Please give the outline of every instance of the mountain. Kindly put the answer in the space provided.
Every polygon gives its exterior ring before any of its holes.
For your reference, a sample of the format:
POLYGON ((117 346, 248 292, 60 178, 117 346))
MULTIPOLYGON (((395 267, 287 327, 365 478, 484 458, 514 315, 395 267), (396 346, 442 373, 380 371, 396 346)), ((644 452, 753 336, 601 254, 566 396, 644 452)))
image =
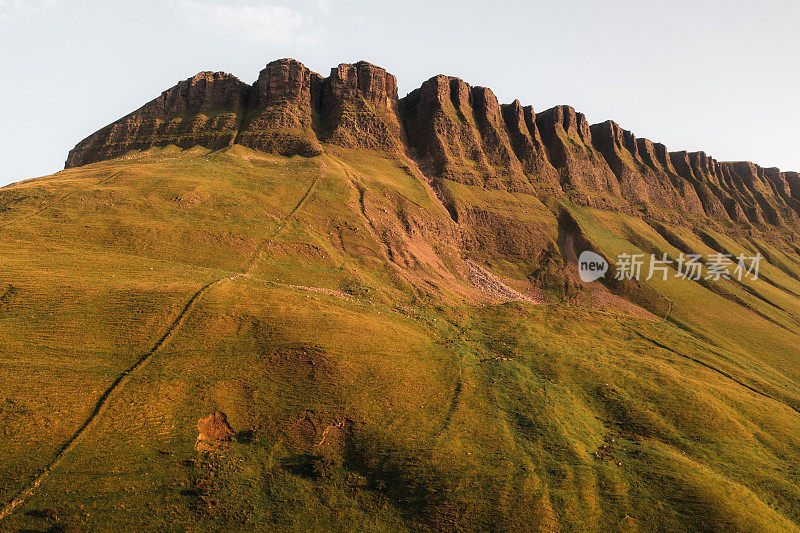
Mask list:
POLYGON ((702 153, 674 152, 608 122, 593 125, 568 105, 538 112, 518 101, 502 106, 490 90, 440 75, 399 99, 395 77, 368 62, 339 66, 326 78, 287 58, 268 64, 252 86, 224 73, 200 73, 77 144, 60 173, 0 188, 0 504, 0 530, 253 530, 796 531, 800 526, 797 456, 800 451, 800 251, 797 247, 799 175, 742 162, 718 162, 702 153), (714 276, 719 258, 761 257, 759 276, 714 276), (664 259, 666 276, 624 276, 626 256, 664 259), (583 281, 577 259, 588 250, 610 263, 609 274, 598 282, 583 281), (689 256, 699 257, 699 277, 678 276, 689 256))
POLYGON ((445 180, 492 189, 530 194, 548 190, 583 205, 607 208, 666 221, 709 220, 716 225, 749 228, 758 225, 797 229, 800 222, 800 175, 746 162, 718 162, 702 152, 670 152, 661 144, 639 138, 610 121, 590 126, 584 115, 565 105, 538 113, 517 101, 501 106, 489 88, 471 86, 456 77, 436 76, 402 99, 398 99, 396 78, 383 69, 365 62, 338 65, 326 79, 294 60, 284 59, 268 64, 252 87, 225 73, 203 72, 179 84, 136 111, 81 141, 69 154, 66 169, 157 146, 202 147, 218 150, 235 144, 280 155, 319 156, 322 142, 353 148, 378 149, 405 155, 415 160, 438 191, 445 180))

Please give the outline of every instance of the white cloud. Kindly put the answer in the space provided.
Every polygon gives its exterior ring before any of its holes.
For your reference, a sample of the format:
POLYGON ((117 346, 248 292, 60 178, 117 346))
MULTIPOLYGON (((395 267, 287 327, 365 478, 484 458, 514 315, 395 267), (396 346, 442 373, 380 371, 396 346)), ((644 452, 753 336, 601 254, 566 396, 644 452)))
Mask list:
POLYGON ((0 0, 0 23, 9 22, 22 19, 32 19, 45 14, 58 6, 58 0, 0 0))
POLYGON ((332 10, 333 6, 333 0, 316 0, 317 8, 320 12, 324 13, 328 13, 332 10))
POLYGON ((185 18, 190 30, 202 32, 222 32, 236 36, 255 43, 282 46, 313 41, 315 35, 307 30, 306 20, 303 14, 293 9, 279 5, 230 4, 202 2, 194 0, 183 0, 177 4, 179 15, 185 18))

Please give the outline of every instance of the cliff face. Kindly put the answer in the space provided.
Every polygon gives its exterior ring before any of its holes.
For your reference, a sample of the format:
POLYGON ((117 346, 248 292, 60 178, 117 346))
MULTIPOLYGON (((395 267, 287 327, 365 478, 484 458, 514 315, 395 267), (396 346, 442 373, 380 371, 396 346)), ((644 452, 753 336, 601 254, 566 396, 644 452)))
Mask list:
MULTIPOLYGON (((470 185, 480 185, 490 188, 531 191, 530 180, 525 177, 522 164, 514 153, 497 100, 489 89, 478 87, 472 88, 460 79, 443 76, 438 76, 425 82, 421 88, 408 95, 403 101, 402 112, 410 146, 426 173, 437 178, 444 178, 470 185)), ((528 177, 535 181, 538 177, 533 173, 528 177)))
POLYGON ((354 65, 342 64, 331 70, 331 74, 323 83, 320 110, 322 125, 320 136, 324 141, 348 147, 380 149, 393 151, 400 150, 403 146, 400 122, 398 116, 398 98, 396 78, 383 69, 365 62, 360 62, 354 65))
POLYGON ((173 144, 183 148, 197 145, 212 149, 220 149, 235 143, 260 150, 287 155, 313 156, 322 153, 322 141, 351 147, 399 150, 403 146, 400 122, 397 115, 398 102, 396 79, 383 69, 365 62, 338 65, 326 79, 291 58, 270 62, 251 87, 229 74, 204 72, 178 84, 138 110, 95 133, 79 143, 69 154, 66 164, 68 168, 119 156, 129 151, 173 144))
POLYGON ((461 79, 440 75, 430 79, 402 99, 398 99, 396 78, 383 69, 365 62, 338 65, 326 79, 291 58, 269 63, 252 86, 228 74, 204 72, 180 83, 138 110, 84 139, 70 152, 66 164, 68 168, 119 156, 129 151, 173 144, 184 148, 197 145, 215 150, 235 144, 279 154, 313 156, 323 153, 325 143, 349 147, 381 150, 414 159, 438 191, 447 180, 469 186, 526 194, 566 196, 581 204, 624 211, 667 221, 712 221, 723 225, 800 227, 800 174, 743 162, 720 163, 702 152, 668 152, 664 145, 638 138, 610 120, 590 127, 584 115, 565 105, 537 113, 517 101, 502 106, 489 88, 471 86, 461 79))
POLYGON ((679 177, 666 154, 666 150, 645 139, 638 139, 630 132, 622 129, 614 122, 609 121, 594 125, 590 129, 594 146, 602 155, 619 182, 621 196, 647 214, 670 213, 681 216, 705 216, 704 210, 695 188, 679 177))
POLYGON ((319 100, 323 79, 295 60, 281 60, 270 63, 261 71, 258 79, 249 91, 246 113, 241 129, 236 138, 236 143, 260 150, 287 155, 298 154, 309 156, 321 154, 322 149, 312 129, 316 118, 315 105, 319 100))
POLYGON ((68 168, 119 156, 129 151, 173 144, 183 148, 199 145, 215 150, 233 144, 239 129, 250 87, 233 76, 225 73, 201 72, 195 76, 179 83, 139 109, 81 141, 69 154, 66 164, 68 168))
POLYGON ((545 191, 560 191, 559 172, 550 164, 542 138, 536 123, 536 114, 531 106, 522 106, 518 99, 512 103, 501 107, 512 148, 520 162, 524 173, 529 176, 534 187, 540 188, 545 191))

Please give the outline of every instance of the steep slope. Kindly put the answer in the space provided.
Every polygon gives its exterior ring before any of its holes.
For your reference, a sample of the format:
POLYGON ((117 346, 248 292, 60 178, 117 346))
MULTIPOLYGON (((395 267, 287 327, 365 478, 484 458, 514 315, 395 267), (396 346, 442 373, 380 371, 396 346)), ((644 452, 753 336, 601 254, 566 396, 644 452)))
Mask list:
MULTIPOLYGON (((423 171, 437 178, 451 179, 469 185, 479 185, 489 188, 523 192, 532 192, 531 184, 523 173, 523 165, 516 157, 496 98, 490 90, 482 87, 471 87, 460 79, 437 75, 404 99, 402 108, 410 146, 420 160, 423 171)), ((540 154, 533 147, 530 159, 525 161, 534 181, 538 181, 541 174, 547 175, 548 170, 540 154)), ((532 136, 524 122, 517 122, 518 127, 524 127, 522 135, 538 139, 535 129, 532 136)))
POLYGON ((88 137, 71 151, 66 163, 68 168, 119 156, 129 151, 174 145, 184 148, 195 146, 217 149, 237 144, 277 154, 311 156, 320 154, 320 141, 328 141, 348 147, 399 149, 401 133, 397 114, 397 89, 394 77, 378 67, 362 61, 354 65, 342 64, 332 70, 329 78, 323 78, 295 60, 285 59, 269 63, 251 87, 228 74, 204 72, 178 84, 138 110, 88 137))
MULTIPOLYGON (((626 198, 644 214, 656 217, 669 218, 678 221, 704 218, 706 214, 703 204, 691 182, 681 178, 674 168, 664 146, 654 144, 646 139, 637 139, 631 132, 623 130, 614 122, 609 121, 594 125, 590 129, 594 144, 619 180, 621 195, 626 198)), ((715 212, 713 208, 709 216, 724 215, 722 211, 715 212)))
POLYGON ((156 149, 0 189, 0 278, 3 422, 7 437, 0 460, 3 500, 8 502, 59 456, 47 475, 0 524, 5 529, 68 527, 83 529, 249 528, 258 523, 289 529, 325 528, 593 530, 796 529, 800 519, 800 495, 792 472, 800 444, 800 380, 794 354, 800 338, 800 260, 757 238, 738 243, 710 230, 696 233, 682 226, 650 226, 636 217, 568 202, 534 208, 523 194, 443 181, 463 214, 482 206, 556 241, 535 261, 500 243, 507 226, 455 224, 426 180, 395 155, 323 145, 325 153, 311 158, 274 156, 235 145, 219 151, 156 149), (769 255, 760 284, 694 281, 591 286, 575 282, 568 243, 582 243, 612 258, 623 251, 702 253, 761 249, 769 255), (508 286, 531 293, 545 265, 554 284, 541 286, 537 303, 489 304, 494 296, 473 285, 465 253, 508 286), (197 420, 216 410, 225 412, 237 435, 222 453, 198 454, 194 448, 197 420), (146 364, 129 371, 139 356, 150 353, 146 364), (611 292, 644 308, 614 302, 611 292))
POLYGON ((290 60, 272 62, 261 72, 249 95, 246 117, 236 138, 238 144, 274 153, 290 155, 297 154, 312 156, 322 152, 313 129, 314 122, 318 121, 314 103, 319 102, 322 78, 298 62, 290 60))

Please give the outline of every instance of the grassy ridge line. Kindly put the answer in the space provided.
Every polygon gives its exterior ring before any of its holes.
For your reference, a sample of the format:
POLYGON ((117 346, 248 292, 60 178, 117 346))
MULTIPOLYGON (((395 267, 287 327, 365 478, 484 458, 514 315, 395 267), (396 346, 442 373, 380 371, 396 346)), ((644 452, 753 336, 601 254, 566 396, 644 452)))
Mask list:
MULTIPOLYGON (((133 373, 145 366, 181 325, 199 298, 214 286, 243 277, 249 277, 259 261, 264 248, 281 232, 311 194, 327 167, 323 161, 320 171, 304 194, 272 235, 266 238, 260 243, 243 271, 238 273, 209 282, 192 295, 184 307, 165 332, 148 352, 125 371, 121 373, 99 398, 92 413, 65 444, 46 468, 0 512, 0 522, 11 515, 15 509, 24 503, 58 465, 67 453, 73 449, 81 437, 93 424, 108 404, 109 397, 118 389, 128 382, 133 373)), ((40 213, 73 194, 101 184, 120 174, 120 171, 94 184, 71 191, 37 211, 8 223, 6 225, 32 217, 40 213)))
POLYGON ((38 215, 50 208, 55 204, 62 201, 76 193, 81 192, 90 188, 98 186, 108 181, 121 174, 123 171, 119 171, 95 183, 84 186, 73 190, 50 202, 36 211, 15 219, 13 219, 3 224, 0 224, 0 228, 4 228, 38 215))

